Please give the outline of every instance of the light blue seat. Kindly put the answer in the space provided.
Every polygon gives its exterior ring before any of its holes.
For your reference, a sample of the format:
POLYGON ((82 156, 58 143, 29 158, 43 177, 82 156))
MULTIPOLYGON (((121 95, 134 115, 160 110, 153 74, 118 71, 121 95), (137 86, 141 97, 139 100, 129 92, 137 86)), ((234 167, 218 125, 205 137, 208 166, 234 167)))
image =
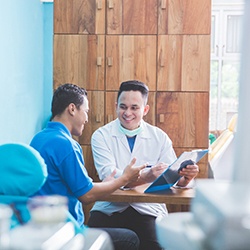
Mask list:
MULTIPOLYGON (((39 190, 46 180, 47 176, 47 168, 45 163, 43 159, 40 155, 35 149, 28 145, 19 143, 7 143, 0 146, 0 203, 8 204, 12 207, 13 211, 12 228, 20 224, 24 224, 30 220, 30 214, 27 205, 27 203, 31 196, 35 194, 39 190)), ((75 219, 71 215, 67 210, 67 215, 68 221, 71 221, 75 227, 76 233, 83 231, 78 225, 75 219)))
POLYGON ((27 208, 27 201, 29 197, 39 190, 45 181, 47 176, 47 169, 43 159, 37 151, 28 145, 19 143, 7 143, 0 146, 0 203, 9 204, 12 208, 14 212, 12 223, 12 227, 13 227, 21 223, 26 223, 30 218, 29 212, 27 208))

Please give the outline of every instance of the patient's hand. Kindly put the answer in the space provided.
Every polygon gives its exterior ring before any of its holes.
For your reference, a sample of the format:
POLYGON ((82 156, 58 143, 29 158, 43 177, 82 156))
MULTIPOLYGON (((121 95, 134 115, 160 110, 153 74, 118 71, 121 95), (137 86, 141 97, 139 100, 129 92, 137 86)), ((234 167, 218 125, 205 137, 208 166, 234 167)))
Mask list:
POLYGON ((110 175, 103 179, 103 182, 108 181, 115 179, 116 169, 110 174, 110 175))
POLYGON ((168 166, 164 163, 159 163, 151 167, 147 167, 141 171, 140 178, 146 182, 148 183, 152 182, 163 173, 168 166))

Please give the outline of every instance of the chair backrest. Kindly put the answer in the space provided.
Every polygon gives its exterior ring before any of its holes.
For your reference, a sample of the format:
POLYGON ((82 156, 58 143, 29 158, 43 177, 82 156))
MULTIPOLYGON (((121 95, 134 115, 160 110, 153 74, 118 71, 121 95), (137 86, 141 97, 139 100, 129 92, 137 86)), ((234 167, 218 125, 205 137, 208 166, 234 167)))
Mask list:
POLYGON ((221 153, 223 152, 223 147, 227 145, 233 138, 236 131, 237 123, 237 119, 238 115, 236 113, 230 120, 227 127, 213 143, 211 144, 210 149, 209 156, 209 160, 210 162, 221 153))
POLYGON ((214 178, 217 179, 224 179, 228 180, 232 178, 232 168, 234 152, 234 147, 235 135, 237 123, 237 114, 235 114, 231 119, 229 122, 227 127, 216 140, 212 143, 210 147, 209 158, 209 163, 213 172, 214 178))
POLYGON ((45 163, 43 159, 37 151, 29 145, 17 143, 9 143, 7 144, 0 145, 0 203, 7 204, 11 206, 13 210, 14 214, 12 223, 12 227, 13 227, 21 223, 25 223, 31 218, 27 209, 27 201, 30 196, 34 194, 38 191, 45 181, 47 176, 47 168, 45 163))
POLYGON ((46 165, 43 159, 40 155, 35 149, 28 145, 25 144, 11 143, 0 145, 0 195, 23 196, 30 196, 37 192, 46 180, 47 174, 47 170, 46 165))

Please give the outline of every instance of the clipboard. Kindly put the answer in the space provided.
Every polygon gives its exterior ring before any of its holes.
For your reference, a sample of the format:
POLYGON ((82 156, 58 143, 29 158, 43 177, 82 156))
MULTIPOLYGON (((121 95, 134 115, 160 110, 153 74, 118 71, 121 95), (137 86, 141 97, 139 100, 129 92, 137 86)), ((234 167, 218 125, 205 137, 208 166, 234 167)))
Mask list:
POLYGON ((187 160, 191 160, 195 163, 199 162, 208 152, 210 150, 206 149, 202 150, 198 149, 199 150, 187 151, 183 152, 163 173, 143 192, 145 193, 149 193, 162 191, 170 189, 181 177, 178 173, 181 163, 187 160))

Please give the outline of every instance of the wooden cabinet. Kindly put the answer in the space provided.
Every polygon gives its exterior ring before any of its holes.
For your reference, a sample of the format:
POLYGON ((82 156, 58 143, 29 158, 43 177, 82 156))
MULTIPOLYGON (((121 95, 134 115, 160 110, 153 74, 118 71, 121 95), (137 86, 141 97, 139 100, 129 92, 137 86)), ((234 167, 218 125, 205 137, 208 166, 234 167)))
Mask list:
POLYGON ((55 0, 54 3, 54 33, 57 34, 105 34, 105 8, 106 0, 71 0, 72 1, 66 0, 55 0))
POLYGON ((209 92, 210 80, 210 36, 206 35, 158 35, 158 50, 157 55, 158 59, 157 76, 157 91, 204 91, 209 92))
POLYGON ((105 61, 105 57, 104 50, 105 39, 104 35, 64 35, 66 34, 61 35, 55 34, 54 37, 54 70, 53 74, 54 80, 54 87, 56 87, 60 84, 65 82, 69 82, 74 83, 86 88, 88 90, 104 90, 105 61))
POLYGON ((150 90, 156 90, 156 52, 157 36, 147 35, 148 36, 138 35, 124 35, 114 36, 106 35, 106 59, 107 63, 106 68, 106 90, 118 90, 121 82, 130 79, 138 79, 144 82, 148 85, 150 90))
POLYGON ((157 10, 158 0, 138 0, 134 1, 128 0, 107 0, 107 34, 141 34, 145 35, 150 34, 157 34, 157 10))
MULTIPOLYGON (((91 134, 99 127, 116 118, 115 107, 118 87, 122 81, 136 79, 145 82, 149 87, 150 91, 149 98, 150 110, 145 120, 167 132, 172 141, 178 156, 185 150, 208 147, 210 54, 211 4, 211 0, 72 0, 54 0, 54 88, 63 83, 71 82, 87 88, 90 104, 89 121, 84 130, 82 137, 78 139, 84 149, 86 166, 92 178, 96 178, 90 147, 91 134)), ((207 178, 207 161, 205 157, 200 165, 199 178, 207 178)))

